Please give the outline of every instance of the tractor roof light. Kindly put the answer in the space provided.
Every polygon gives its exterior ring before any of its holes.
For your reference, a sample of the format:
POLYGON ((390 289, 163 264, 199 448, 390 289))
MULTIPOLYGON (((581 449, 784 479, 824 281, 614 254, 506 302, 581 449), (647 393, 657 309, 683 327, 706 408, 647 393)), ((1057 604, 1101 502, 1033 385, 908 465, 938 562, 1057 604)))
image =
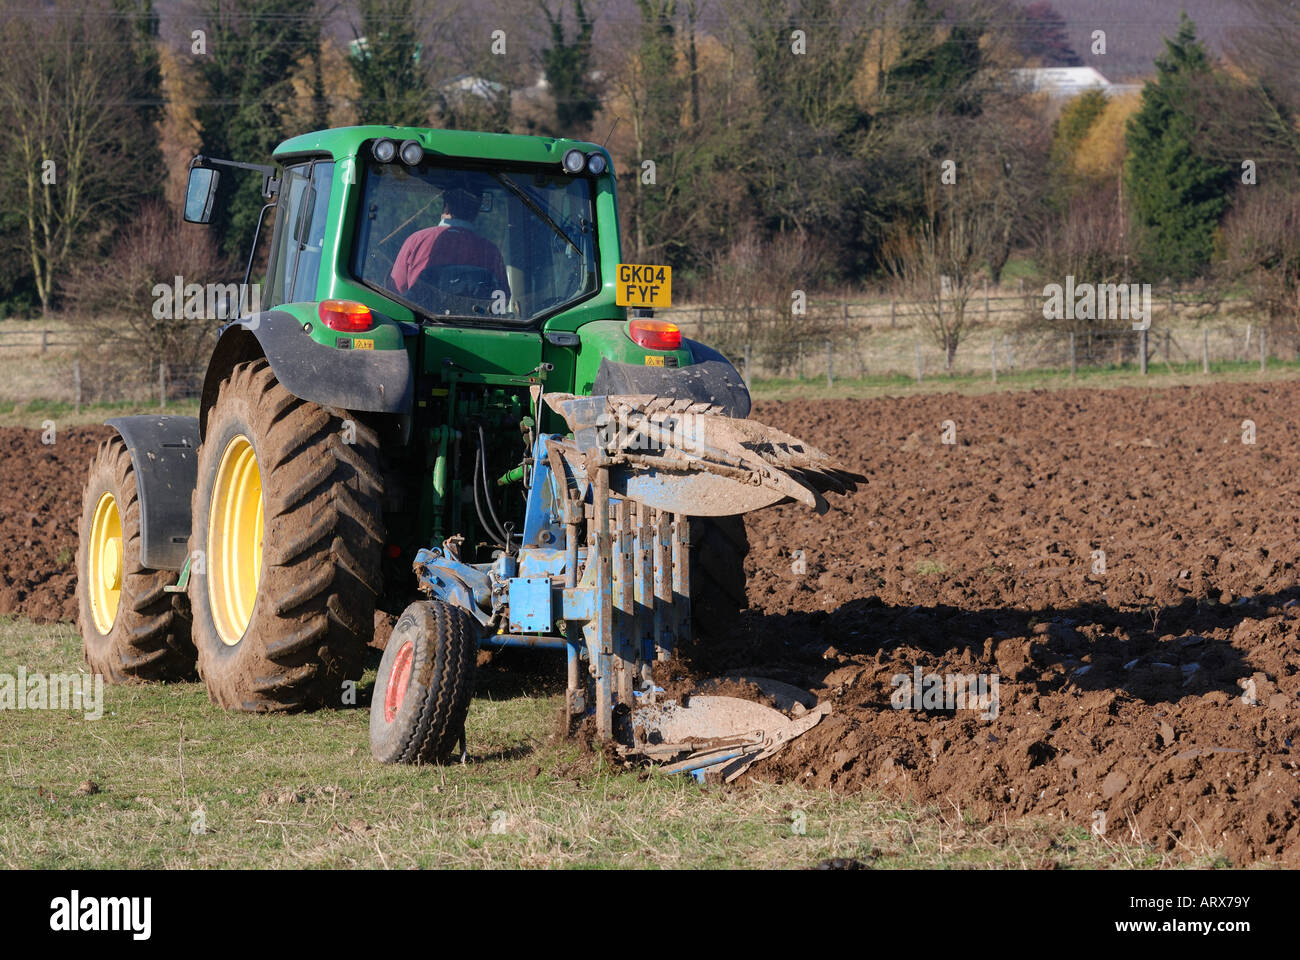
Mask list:
POLYGON ((400 147, 398 154, 403 162, 409 166, 416 166, 424 159, 424 151, 421 145, 415 140, 411 139, 403 142, 400 147))
POLYGON ((363 304, 354 301, 338 299, 321 301, 319 308, 320 319, 329 328, 344 333, 356 333, 368 331, 375 325, 370 309, 363 304))
POLYGON ((562 162, 563 169, 570 174, 576 175, 582 173, 587 164, 587 158, 579 149, 570 149, 563 155, 562 162))
POLYGON ((632 341, 647 349, 666 351, 681 349, 682 339, 681 331, 678 325, 669 321, 650 318, 635 317, 628 321, 627 334, 632 341))
POLYGON ((375 141, 372 147, 372 154, 377 161, 381 163, 388 163, 392 161, 397 152, 397 146, 392 140, 384 138, 375 141))
POLYGON ((606 171, 607 163, 606 158, 602 153, 594 152, 587 156, 587 169, 590 174, 597 176, 606 171))

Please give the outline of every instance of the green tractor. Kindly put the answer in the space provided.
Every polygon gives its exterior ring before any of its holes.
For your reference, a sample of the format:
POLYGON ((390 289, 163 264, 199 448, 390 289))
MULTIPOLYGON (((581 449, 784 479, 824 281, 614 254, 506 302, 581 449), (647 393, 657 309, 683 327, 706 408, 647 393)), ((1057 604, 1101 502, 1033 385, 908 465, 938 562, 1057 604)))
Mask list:
POLYGON ((384 760, 441 760, 462 734, 480 645, 567 648, 573 714, 596 713, 601 735, 616 735, 614 713, 654 690, 649 664, 744 603, 745 511, 793 497, 820 507, 822 489, 848 489, 856 479, 798 441, 747 421, 750 395, 729 361, 652 313, 669 302, 672 272, 666 267, 621 263, 615 181, 603 147, 573 140, 364 125, 294 137, 274 151, 275 167, 198 157, 191 164, 184 219, 208 223, 225 169, 259 172, 274 221, 260 303, 221 329, 204 377, 199 415, 120 417, 91 464, 84 496, 78 557, 79 624, 89 665, 113 681, 203 678, 212 700, 228 710, 277 711, 344 704, 360 676, 378 611, 399 616, 372 699, 372 749, 384 760))

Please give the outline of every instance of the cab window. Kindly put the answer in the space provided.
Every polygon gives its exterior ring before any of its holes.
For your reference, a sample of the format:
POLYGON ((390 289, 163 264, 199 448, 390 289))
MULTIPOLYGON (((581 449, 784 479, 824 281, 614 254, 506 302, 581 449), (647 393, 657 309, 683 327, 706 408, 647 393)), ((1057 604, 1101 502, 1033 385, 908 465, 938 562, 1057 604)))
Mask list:
POLYGON ((333 161, 313 161, 308 163, 285 166, 281 176, 280 198, 277 204, 275 232, 268 268, 268 288, 262 300, 268 306, 315 299, 320 268, 334 166, 333 161))

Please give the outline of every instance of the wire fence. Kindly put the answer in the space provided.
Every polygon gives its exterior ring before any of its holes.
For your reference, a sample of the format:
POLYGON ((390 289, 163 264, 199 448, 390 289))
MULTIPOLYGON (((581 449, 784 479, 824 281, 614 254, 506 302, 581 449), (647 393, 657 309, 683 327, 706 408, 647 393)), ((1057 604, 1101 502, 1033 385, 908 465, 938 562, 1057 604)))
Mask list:
POLYGON ((164 410, 171 404, 195 398, 201 394, 206 365, 151 364, 146 371, 138 366, 123 371, 119 366, 90 363, 83 364, 79 358, 71 362, 69 389, 65 395, 41 398, 71 403, 78 410, 83 405, 110 403, 140 403, 156 401, 159 409, 164 410))
MULTIPOLYGON (((827 318, 840 318, 845 322, 864 322, 873 326, 885 324, 892 327, 912 322, 921 312, 922 301, 909 300, 886 293, 880 293, 867 299, 835 298, 816 298, 808 301, 808 312, 827 318)), ((1013 285, 993 286, 986 282, 967 291, 966 308, 972 319, 988 321, 996 316, 1010 314, 1041 314, 1044 302, 1051 296, 1020 279, 1013 285)), ((1165 284, 1151 287, 1151 300, 1155 310, 1180 312, 1190 309, 1217 312, 1227 307, 1251 304, 1250 299, 1240 293, 1209 284, 1188 285, 1165 284)), ((694 317, 697 322, 719 321, 728 323, 747 308, 712 304, 672 307, 662 313, 676 317, 694 317)), ((952 296, 945 285, 945 301, 952 296)))
POLYGON ((0 350, 12 351, 27 354, 44 354, 60 348, 74 347, 79 344, 74 331, 69 327, 32 326, 29 328, 0 330, 0 350))
POLYGON ((1148 329, 1138 331, 1128 322, 1045 321, 1042 292, 994 292, 986 287, 966 301, 962 335, 951 357, 929 332, 922 303, 898 299, 810 301, 801 314, 782 316, 773 310, 750 307, 691 306, 661 311, 659 315, 677 322, 687 336, 721 349, 749 380, 823 381, 832 386, 837 380, 903 376, 920 381, 938 375, 998 377, 1010 373, 1067 371, 1130 366, 1142 373, 1199 366, 1207 374, 1221 364, 1259 363, 1263 370, 1271 362, 1296 360, 1296 336, 1281 336, 1259 323, 1254 302, 1211 288, 1166 288, 1152 292, 1148 329))
MULTIPOLYGON (((1043 321, 1040 293, 979 291, 966 305, 968 328, 952 357, 924 331, 920 303, 898 299, 822 300, 808 303, 804 314, 783 317, 770 310, 705 305, 669 309, 658 314, 679 324, 687 336, 722 350, 749 381, 782 380, 832 385, 842 381, 905 377, 920 382, 943 375, 997 378, 1019 373, 1129 367, 1143 373, 1200 367, 1206 374, 1223 365, 1297 360, 1296 337, 1275 334, 1252 318, 1251 302, 1212 290, 1172 288, 1153 295, 1150 329, 1137 331, 1126 325, 1093 326, 1062 321, 1057 326, 1043 321)), ((0 325, 0 401, 10 403, 37 400, 83 405, 102 403, 157 403, 159 409, 200 395, 206 366, 120 357, 112 344, 87 344, 73 325, 27 321, 0 325)))
POLYGON ((963 341, 951 361, 944 350, 930 340, 914 339, 908 342, 873 343, 864 336, 798 340, 781 346, 744 344, 731 355, 746 381, 822 382, 829 387, 846 380, 905 377, 920 383, 937 376, 986 377, 996 384, 1000 376, 1028 373, 1070 373, 1107 368, 1130 368, 1142 374, 1197 369, 1208 374, 1226 364, 1256 364, 1264 371, 1269 365, 1297 360, 1294 345, 1277 348, 1265 328, 1249 324, 1212 324, 1195 329, 1152 328, 1144 331, 1121 330, 1006 332, 985 329, 974 331, 963 341))
MULTIPOLYGON (((169 364, 156 359, 148 362, 112 356, 96 357, 93 351, 65 351, 61 354, 54 352, 55 341, 51 337, 47 347, 48 355, 25 363, 11 352, 0 349, 0 403, 12 404, 39 401, 67 404, 79 411, 83 405, 128 403, 136 405, 156 403, 159 409, 197 397, 201 394, 206 364, 169 364)), ((64 346, 75 349, 78 344, 74 341, 64 346)))

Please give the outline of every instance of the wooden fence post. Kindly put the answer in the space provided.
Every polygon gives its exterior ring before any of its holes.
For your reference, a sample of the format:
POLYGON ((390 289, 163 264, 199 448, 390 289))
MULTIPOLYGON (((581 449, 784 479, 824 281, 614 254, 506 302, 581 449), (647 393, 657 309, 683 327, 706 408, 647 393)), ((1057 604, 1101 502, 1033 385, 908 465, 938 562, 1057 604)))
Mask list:
POLYGON ((825 343, 826 359, 826 380, 828 389, 833 387, 833 372, 832 349, 832 341, 828 338, 825 343))
POLYGON ((1209 343, 1208 328, 1203 328, 1202 361, 1203 373, 1208 374, 1210 370, 1209 343))
POLYGON ((77 414, 79 414, 82 400, 82 384, 79 360, 74 360, 73 374, 74 376, 74 408, 77 414))

